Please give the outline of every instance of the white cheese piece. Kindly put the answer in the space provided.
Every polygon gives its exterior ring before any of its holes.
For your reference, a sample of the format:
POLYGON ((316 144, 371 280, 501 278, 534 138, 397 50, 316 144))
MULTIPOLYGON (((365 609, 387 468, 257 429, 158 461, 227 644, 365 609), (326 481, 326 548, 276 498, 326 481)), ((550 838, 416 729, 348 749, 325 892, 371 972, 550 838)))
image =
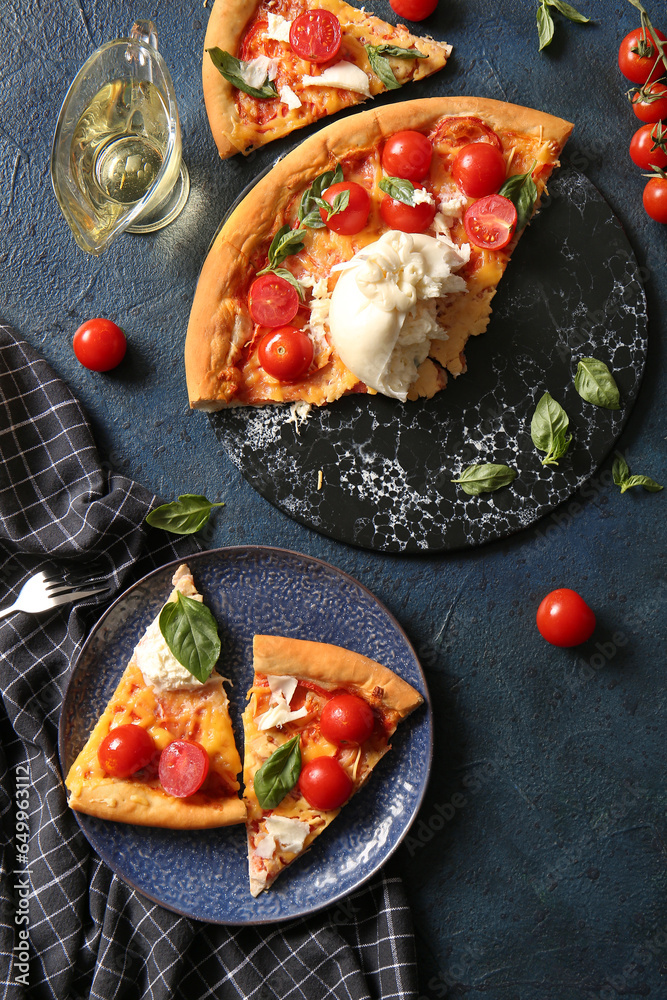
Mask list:
POLYGON ((412 199, 415 205, 423 203, 431 205, 435 205, 435 198, 433 194, 425 189, 426 188, 415 187, 412 199))
POLYGON ((304 75, 301 79, 304 86, 326 86, 349 90, 362 93, 370 98, 369 79, 365 72, 354 64, 343 60, 328 68, 317 76, 304 75))
POLYGON ((246 62, 240 61, 238 73, 241 78, 247 85, 256 89, 261 88, 267 79, 271 80, 275 79, 278 69, 278 61, 262 55, 254 58, 246 62))
POLYGON ((304 842, 310 831, 309 823, 295 818, 273 815, 266 818, 264 823, 267 834, 267 839, 273 839, 274 845, 279 845, 282 850, 293 853, 299 853, 303 848, 304 842))
POLYGON ((292 21, 285 18, 279 15, 269 12, 267 16, 268 22, 267 29, 265 33, 266 38, 278 41, 289 43, 289 37, 292 21))
POLYGON ((435 299, 448 293, 466 290, 465 280, 452 272, 469 260, 469 247, 457 248, 448 237, 410 234, 390 229, 375 243, 363 248, 349 261, 332 269, 342 272, 332 295, 328 320, 332 343, 344 364, 365 384, 387 395, 404 401, 420 365, 427 357, 431 339, 447 339, 446 331, 437 323, 435 299))
POLYGON ((440 212, 446 216, 459 216, 467 203, 467 198, 461 193, 448 193, 440 197, 438 208, 440 212))
POLYGON ((293 712, 289 709, 291 699, 297 686, 297 679, 286 676, 269 676, 268 680, 270 691, 269 709, 255 720, 259 730, 264 730, 275 727, 279 728, 286 723, 302 718, 309 713, 305 705, 293 712))
POLYGON ((291 110, 295 110, 302 106, 302 102, 296 93, 285 83, 279 90, 279 95, 281 102, 285 104, 291 110))
POLYGON ((153 687, 158 693, 169 690, 191 690, 203 687, 202 683, 189 672, 174 656, 161 633, 159 626, 159 619, 155 619, 149 627, 135 649, 137 663, 147 685, 153 687))

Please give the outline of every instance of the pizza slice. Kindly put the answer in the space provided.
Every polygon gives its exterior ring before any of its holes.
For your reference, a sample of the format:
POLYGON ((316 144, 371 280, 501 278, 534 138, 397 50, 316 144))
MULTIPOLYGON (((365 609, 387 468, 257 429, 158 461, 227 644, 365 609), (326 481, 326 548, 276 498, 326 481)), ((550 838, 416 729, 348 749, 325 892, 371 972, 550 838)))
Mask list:
POLYGON ((331 644, 258 634, 254 638, 254 678, 243 717, 245 744, 244 773, 250 888, 253 896, 270 887, 281 872, 301 856, 338 815, 341 807, 367 781, 374 767, 390 748, 389 742, 399 722, 423 702, 422 694, 388 668, 360 654, 331 644))
POLYGON ((203 62, 203 90, 210 126, 221 157, 248 152, 322 118, 382 93, 433 74, 444 66, 452 48, 445 43, 412 35, 403 24, 394 26, 341 0, 319 0, 316 10, 303 0, 217 0, 210 16, 205 39, 203 62))
POLYGON ((466 369, 464 349, 468 338, 486 331, 492 300, 516 243, 535 212, 572 127, 568 122, 542 112, 498 101, 467 97, 439 97, 379 107, 326 126, 278 162, 237 206, 220 230, 202 268, 190 316, 184 353, 190 406, 207 410, 282 402, 321 406, 348 394, 383 394, 401 400, 431 397, 466 369))
MULTIPOLYGON (((72 809, 100 818, 141 825, 181 829, 209 828, 244 822, 245 806, 239 795, 241 764, 231 725, 228 700, 221 676, 214 670, 203 684, 177 661, 161 634, 158 616, 140 639, 111 699, 69 771, 65 781, 72 809)), ((188 566, 182 564, 174 575, 170 602, 176 602, 178 594, 202 604, 188 566)))

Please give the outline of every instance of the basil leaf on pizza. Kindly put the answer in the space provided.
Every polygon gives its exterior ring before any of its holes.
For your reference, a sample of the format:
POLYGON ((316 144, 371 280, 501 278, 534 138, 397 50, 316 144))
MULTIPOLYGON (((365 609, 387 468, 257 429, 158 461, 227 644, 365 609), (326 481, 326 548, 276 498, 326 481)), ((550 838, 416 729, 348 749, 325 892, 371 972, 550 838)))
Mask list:
POLYGON ((159 617, 159 625, 160 631, 174 657, 183 666, 198 680, 203 684, 208 679, 220 655, 221 645, 215 620, 209 609, 201 602, 178 593, 175 601, 170 601, 163 607, 159 617))
POLYGON ((499 189, 498 194, 508 198, 515 206, 517 214, 516 232, 522 230, 530 219, 532 215, 538 195, 538 191, 532 176, 532 171, 535 166, 534 162, 532 167, 524 174, 513 175, 499 189))
POLYGON ((382 178, 379 183, 379 188, 393 199, 410 206, 414 207, 415 203, 414 198, 415 189, 413 183, 409 180, 403 178, 387 176, 382 178))
MULTIPOLYGON (((310 228, 324 228, 326 224, 322 219, 319 210, 323 192, 334 184, 342 182, 344 178, 341 165, 337 163, 335 169, 326 171, 316 177, 303 194, 299 205, 298 216, 301 225, 310 228)), ((332 207, 325 203, 327 209, 332 207)))
POLYGON ((281 266, 285 259, 294 254, 298 254, 304 247, 301 228, 293 229, 286 223, 276 233, 269 248, 267 265, 257 272, 257 276, 271 272, 278 274, 290 282, 296 289, 302 302, 304 298, 304 291, 302 286, 291 272, 281 266))
POLYGON ((295 785, 299 777, 302 761, 300 743, 300 736, 297 734, 277 749, 259 769, 255 774, 253 783, 255 794, 260 806, 264 809, 274 809, 295 785))
POLYGON ((269 80, 268 73, 261 86, 256 87, 248 83, 244 76, 248 70, 248 64, 238 59, 229 53, 216 46, 207 50, 215 67, 226 80, 236 88, 257 99, 265 99, 278 97, 278 91, 273 81, 269 80))
POLYGON ((416 49, 408 49, 388 44, 373 45, 367 44, 365 47, 372 70, 387 89, 399 89, 402 85, 396 78, 387 57, 409 59, 427 59, 428 55, 416 49))
POLYGON ((198 531, 207 523, 212 509, 219 506, 225 506, 224 502, 210 503, 205 496, 186 494, 179 496, 177 501, 161 505, 149 512, 145 521, 150 525, 179 535, 192 534, 198 531))

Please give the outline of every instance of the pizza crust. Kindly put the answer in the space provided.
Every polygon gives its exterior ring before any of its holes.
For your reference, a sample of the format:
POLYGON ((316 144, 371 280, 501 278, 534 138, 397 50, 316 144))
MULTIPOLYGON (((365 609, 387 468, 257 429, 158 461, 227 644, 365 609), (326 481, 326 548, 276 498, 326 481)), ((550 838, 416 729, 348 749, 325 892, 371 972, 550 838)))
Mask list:
POLYGON ((185 348, 186 379, 191 408, 215 410, 232 405, 241 376, 235 365, 253 327, 247 311, 239 310, 238 299, 247 287, 249 276, 257 269, 276 226, 295 196, 309 186, 315 178, 337 162, 353 154, 361 156, 376 149, 385 139, 405 127, 428 132, 440 118, 476 116, 495 130, 510 131, 537 138, 550 145, 555 162, 573 127, 569 122, 540 111, 490 99, 457 96, 428 98, 373 108, 324 127, 278 161, 239 204, 221 228, 205 261, 198 282, 187 332, 185 348))

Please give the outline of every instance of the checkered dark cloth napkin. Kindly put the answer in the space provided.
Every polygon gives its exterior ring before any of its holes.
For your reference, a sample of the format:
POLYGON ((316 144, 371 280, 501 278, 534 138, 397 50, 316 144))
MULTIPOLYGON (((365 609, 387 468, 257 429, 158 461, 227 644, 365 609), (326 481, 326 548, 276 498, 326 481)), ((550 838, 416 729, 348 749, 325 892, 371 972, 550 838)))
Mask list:
POLYGON ((10 604, 29 575, 44 565, 86 575, 92 567, 111 585, 111 593, 36 616, 17 613, 0 620, 0 813, 2 844, 2 879, 0 889, 0 998, 52 998, 56 1000, 206 998, 385 1000, 416 1000, 417 980, 411 922, 400 879, 385 871, 335 910, 285 924, 235 929, 203 924, 171 913, 129 888, 92 852, 66 803, 57 754, 57 723, 62 696, 72 661, 106 603, 141 576, 172 559, 186 557, 197 545, 190 539, 175 539, 145 526, 145 516, 157 499, 142 487, 102 466, 85 414, 69 390, 34 350, 0 323, 0 607, 10 604))

